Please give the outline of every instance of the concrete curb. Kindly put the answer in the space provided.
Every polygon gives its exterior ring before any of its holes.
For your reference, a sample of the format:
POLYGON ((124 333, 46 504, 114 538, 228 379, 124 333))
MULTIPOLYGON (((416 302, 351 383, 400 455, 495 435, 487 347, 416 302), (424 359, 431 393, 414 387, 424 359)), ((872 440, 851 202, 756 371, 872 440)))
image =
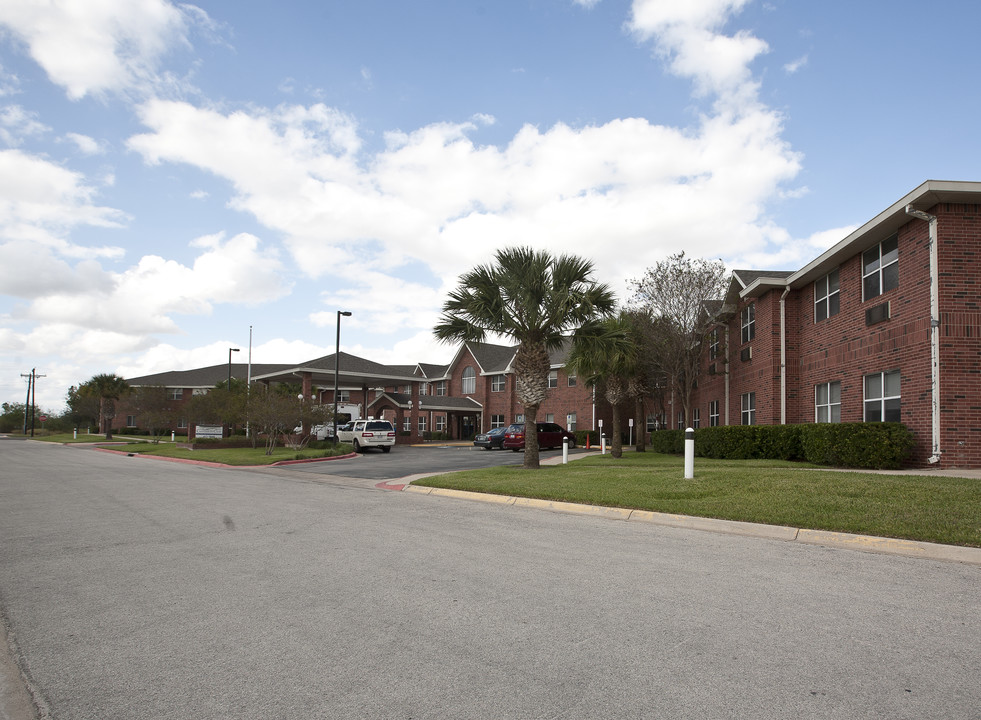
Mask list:
POLYGON ((981 548, 976 548, 898 539, 734 521, 611 507, 586 505, 566 502, 498 495, 457 490, 410 485, 406 485, 403 490, 420 494, 491 503, 634 522, 644 522, 656 525, 814 545, 947 562, 954 562, 981 566, 981 548))

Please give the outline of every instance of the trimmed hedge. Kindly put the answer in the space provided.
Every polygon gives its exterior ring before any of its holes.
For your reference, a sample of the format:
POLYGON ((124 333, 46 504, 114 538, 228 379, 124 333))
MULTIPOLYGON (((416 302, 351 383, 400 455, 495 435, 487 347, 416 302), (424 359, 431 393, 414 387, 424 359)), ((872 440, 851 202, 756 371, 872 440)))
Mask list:
MULTIPOLYGON (((915 443, 914 435, 903 425, 898 423, 822 423, 818 424, 727 426, 695 429, 695 455, 718 459, 777 459, 791 461, 803 461, 824 465, 880 469, 899 469, 910 460, 915 443)), ((651 447, 653 451, 671 454, 684 454, 684 430, 662 430, 651 433, 651 447)))

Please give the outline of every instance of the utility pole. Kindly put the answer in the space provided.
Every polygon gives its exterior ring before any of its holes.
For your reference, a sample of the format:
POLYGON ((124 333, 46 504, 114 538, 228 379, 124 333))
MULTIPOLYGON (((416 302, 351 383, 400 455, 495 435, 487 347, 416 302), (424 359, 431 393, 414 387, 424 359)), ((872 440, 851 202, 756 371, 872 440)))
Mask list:
POLYGON ((24 434, 27 435, 27 428, 28 424, 27 420, 28 412, 28 407, 30 414, 30 433, 32 438, 34 436, 35 422, 35 405, 36 379, 46 377, 46 375, 36 373, 36 368, 32 368, 30 374, 20 376, 28 378, 28 383, 27 398, 25 406, 24 429, 24 434))
POLYGON ((31 401, 31 395, 35 370, 34 368, 29 374, 21 374, 21 377, 25 377, 28 378, 27 396, 26 397, 24 409, 24 413, 23 434, 26 435, 28 426, 28 411, 31 401))

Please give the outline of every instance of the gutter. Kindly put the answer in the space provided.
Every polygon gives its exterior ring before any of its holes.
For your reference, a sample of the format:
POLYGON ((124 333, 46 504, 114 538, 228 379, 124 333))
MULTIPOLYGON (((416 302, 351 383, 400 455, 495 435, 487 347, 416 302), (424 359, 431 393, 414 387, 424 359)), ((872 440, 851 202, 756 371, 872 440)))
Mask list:
POLYGON ((929 463, 934 464, 939 462, 942 452, 940 448, 940 401, 939 330, 939 285, 937 217, 913 208, 912 205, 907 205, 905 211, 908 215, 929 222, 930 298, 930 327, 931 373, 932 453, 928 459, 929 463))

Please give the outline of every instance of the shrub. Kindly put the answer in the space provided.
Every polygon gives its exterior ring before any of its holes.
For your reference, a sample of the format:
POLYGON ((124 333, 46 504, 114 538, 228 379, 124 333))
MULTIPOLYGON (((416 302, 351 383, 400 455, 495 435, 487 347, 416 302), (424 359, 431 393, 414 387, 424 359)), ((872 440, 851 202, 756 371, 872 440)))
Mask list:
MULTIPOLYGON (((859 468, 892 469, 900 468, 910 459, 916 440, 906 426, 896 423, 822 423, 790 425, 725 426, 696 429, 695 434, 695 455, 718 459, 777 459, 791 461, 807 461, 816 464, 859 468)), ((684 454, 684 430, 662 430, 651 434, 651 446, 654 451, 672 454, 684 454)))
POLYGON ((579 447, 586 447, 588 438, 590 446, 595 447, 599 447, 600 443, 600 434, 598 430, 586 431, 588 430, 576 430, 574 433, 576 445, 579 447))

